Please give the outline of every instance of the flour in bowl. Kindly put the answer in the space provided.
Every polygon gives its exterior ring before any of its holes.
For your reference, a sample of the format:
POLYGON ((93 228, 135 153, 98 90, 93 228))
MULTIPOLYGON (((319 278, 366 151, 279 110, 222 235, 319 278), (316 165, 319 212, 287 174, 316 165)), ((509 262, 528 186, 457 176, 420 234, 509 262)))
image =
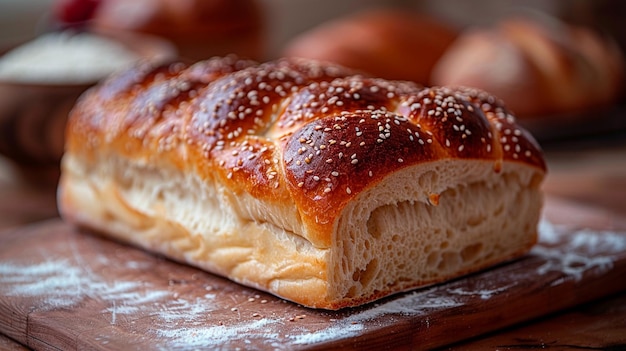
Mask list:
POLYGON ((0 58, 0 80, 12 82, 46 84, 72 84, 93 83, 114 72, 132 65, 139 59, 139 55, 115 40, 93 34, 66 32, 56 32, 43 35, 27 43, 12 50, 0 58))

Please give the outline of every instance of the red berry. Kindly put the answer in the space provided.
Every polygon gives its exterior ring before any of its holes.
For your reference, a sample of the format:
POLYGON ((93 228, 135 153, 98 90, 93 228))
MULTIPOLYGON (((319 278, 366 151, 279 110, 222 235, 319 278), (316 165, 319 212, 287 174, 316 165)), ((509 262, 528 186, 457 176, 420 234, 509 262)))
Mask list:
POLYGON ((55 7, 55 18, 64 25, 69 27, 78 26, 91 19, 94 15, 95 11, 102 0, 57 0, 55 7))

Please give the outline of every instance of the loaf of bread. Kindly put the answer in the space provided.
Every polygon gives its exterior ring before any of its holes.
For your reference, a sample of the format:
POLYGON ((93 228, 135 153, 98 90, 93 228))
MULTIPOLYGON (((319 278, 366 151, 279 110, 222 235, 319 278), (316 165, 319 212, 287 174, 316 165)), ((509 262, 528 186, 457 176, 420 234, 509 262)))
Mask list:
POLYGON ((525 254, 534 243, 542 204, 541 182, 547 169, 540 149, 530 134, 519 126, 503 104, 484 92, 469 89, 423 88, 411 83, 361 77, 342 67, 311 61, 284 59, 260 64, 225 56, 188 65, 177 63, 155 67, 144 65, 112 77, 83 95, 70 115, 59 192, 60 213, 69 222, 310 307, 332 309, 355 306, 399 292, 457 277, 525 254))
POLYGON ((431 80, 433 84, 452 86, 472 86, 491 92, 507 102, 507 106, 520 118, 542 117, 552 115, 578 113, 615 103, 621 95, 624 78, 624 60, 618 47, 613 41, 586 27, 570 25, 548 16, 519 16, 504 18, 496 26, 488 28, 473 28, 465 30, 446 51, 433 69, 431 80))
POLYGON ((254 0, 107 0, 100 1, 92 19, 88 23, 89 30, 113 36, 124 36, 130 32, 150 35, 166 39, 174 45, 182 58, 191 61, 205 59, 217 55, 237 54, 245 57, 259 59, 265 55, 265 26, 261 4, 254 0))
POLYGON ((426 85, 430 83, 431 72, 436 63, 457 36, 457 31, 446 23, 431 16, 402 9, 369 9, 322 23, 315 27, 296 36, 287 43, 280 54, 285 57, 297 57, 332 62, 381 78, 397 80, 406 80, 426 85))

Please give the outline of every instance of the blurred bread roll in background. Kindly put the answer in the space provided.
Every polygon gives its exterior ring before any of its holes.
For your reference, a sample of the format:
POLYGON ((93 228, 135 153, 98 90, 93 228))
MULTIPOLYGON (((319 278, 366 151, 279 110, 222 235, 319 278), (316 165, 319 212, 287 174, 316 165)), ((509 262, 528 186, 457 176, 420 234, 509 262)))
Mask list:
POLYGON ((432 68, 446 49, 454 40, 457 33, 452 27, 429 16, 401 9, 369 9, 325 22, 295 37, 284 46, 281 56, 306 58, 337 63, 381 78, 413 81, 427 86, 432 68))
POLYGON ((618 46, 610 39, 602 36, 591 28, 571 25, 546 15, 507 17, 491 28, 470 28, 464 31, 448 49, 432 71, 432 83, 436 85, 473 86, 490 92, 501 98, 520 117, 526 118, 580 112, 614 103, 620 97, 624 75, 624 61, 618 46))
POLYGON ((260 59, 264 53, 263 32, 263 21, 259 4, 253 0, 108 0, 101 1, 90 24, 91 30, 109 33, 122 32, 138 32, 162 37, 172 42, 177 48, 182 58, 194 61, 218 55, 236 54, 243 57, 260 59))

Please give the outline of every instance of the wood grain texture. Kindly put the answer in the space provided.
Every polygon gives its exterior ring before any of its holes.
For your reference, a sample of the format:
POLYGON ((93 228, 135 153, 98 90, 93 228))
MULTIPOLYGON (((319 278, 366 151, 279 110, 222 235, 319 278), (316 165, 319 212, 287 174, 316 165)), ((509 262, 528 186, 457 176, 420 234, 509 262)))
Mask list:
POLYGON ((477 351, 482 350, 526 350, 547 349, 570 350, 602 350, 611 351, 626 350, 626 291, 616 295, 592 303, 580 306, 573 310, 558 314, 546 320, 523 324, 513 329, 509 329, 471 341, 448 347, 447 350, 477 351))
POLYGON ((13 340, 5 336, 0 334, 0 350, 7 351, 25 351, 29 350, 29 349, 13 340))
MULTIPOLYGON (((309 350, 333 348, 352 349, 428 349, 458 342, 621 291, 626 290, 626 232, 587 229, 559 225, 546 221, 541 224, 541 243, 526 257, 450 282, 402 294, 362 307, 335 312, 311 310, 198 270, 92 234, 79 232, 57 219, 2 233, 0 237, 0 332, 32 348, 39 349, 93 349, 98 350, 219 348, 309 350)), ((568 208, 556 208, 548 202, 549 213, 569 212, 568 208)))

